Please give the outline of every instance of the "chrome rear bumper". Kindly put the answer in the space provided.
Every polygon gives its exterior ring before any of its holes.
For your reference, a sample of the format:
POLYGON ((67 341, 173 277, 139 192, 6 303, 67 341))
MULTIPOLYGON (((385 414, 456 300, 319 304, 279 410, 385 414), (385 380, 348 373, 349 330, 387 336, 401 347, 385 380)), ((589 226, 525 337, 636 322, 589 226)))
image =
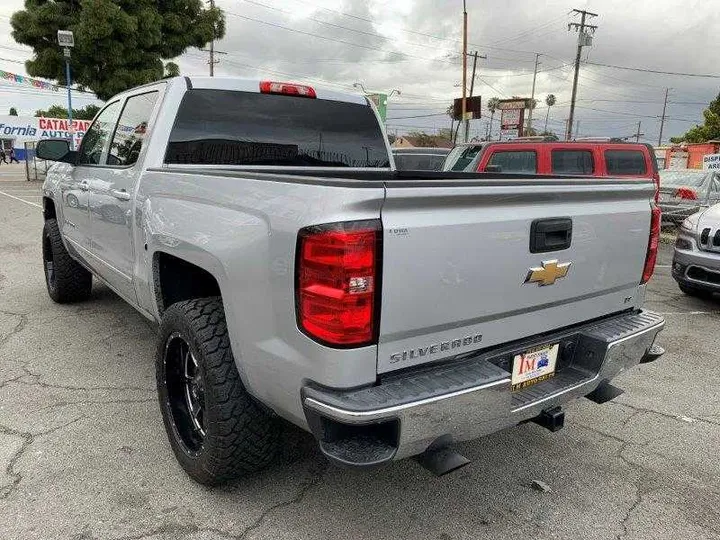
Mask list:
POLYGON ((498 431, 538 416, 541 412, 586 395, 627 369, 655 358, 649 351, 665 322, 661 316, 647 311, 627 313, 551 334, 533 338, 454 363, 439 365, 383 378, 377 386, 348 391, 339 391, 308 386, 301 393, 308 423, 328 458, 339 463, 352 466, 369 466, 422 453, 437 440, 460 441, 472 439, 498 431), (510 372, 513 355, 537 345, 560 343, 556 376, 521 391, 512 392, 510 372))

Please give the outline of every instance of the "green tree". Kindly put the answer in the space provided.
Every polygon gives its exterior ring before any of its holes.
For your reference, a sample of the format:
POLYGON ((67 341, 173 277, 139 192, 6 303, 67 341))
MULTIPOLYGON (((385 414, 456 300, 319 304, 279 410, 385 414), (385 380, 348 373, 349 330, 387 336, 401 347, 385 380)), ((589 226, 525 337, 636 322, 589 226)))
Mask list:
POLYGON ((12 35, 15 41, 33 48, 34 57, 25 64, 29 75, 57 81, 62 85, 65 80, 65 66, 63 52, 57 44, 57 30, 73 30, 75 41, 71 63, 73 80, 79 87, 91 89, 102 101, 131 87, 161 79, 167 73, 178 72, 172 65, 164 65, 163 60, 180 56, 188 47, 202 47, 214 38, 222 38, 225 32, 225 18, 220 8, 205 8, 203 0, 25 0, 25 9, 17 12, 11 17, 12 35))
POLYGON ((18 113, 16 108, 15 107, 11 107, 9 110, 9 115, 12 116, 18 116, 18 113))
MULTIPOLYGON (((54 105, 46 110, 36 110, 35 117, 62 118, 67 118, 68 114, 67 108, 60 105, 54 105)), ((94 104, 90 104, 83 108, 79 109, 73 109, 73 119, 82 120, 92 120, 100 109, 100 107, 94 104)))
POLYGON ((697 125, 689 130, 683 135, 679 137, 671 137, 670 142, 675 143, 685 142, 692 143, 700 143, 712 140, 720 139, 720 93, 716 98, 710 102, 708 108, 704 110, 703 114, 705 121, 703 125, 697 125))
POLYGON ((164 78, 168 78, 175 77, 180 75, 180 71, 179 67, 176 63, 172 62, 168 62, 165 66, 164 78))
POLYGON ((491 112, 489 131, 489 139, 492 140, 492 129, 495 112, 497 111, 500 100, 498 97, 492 97, 487 101, 486 108, 491 112))
POLYGON ((545 103, 547 106, 546 119, 545 121, 544 132, 548 132, 547 130, 547 126, 549 118, 549 114, 551 107, 555 105, 556 103, 556 96, 553 94, 548 94, 545 99, 545 103))

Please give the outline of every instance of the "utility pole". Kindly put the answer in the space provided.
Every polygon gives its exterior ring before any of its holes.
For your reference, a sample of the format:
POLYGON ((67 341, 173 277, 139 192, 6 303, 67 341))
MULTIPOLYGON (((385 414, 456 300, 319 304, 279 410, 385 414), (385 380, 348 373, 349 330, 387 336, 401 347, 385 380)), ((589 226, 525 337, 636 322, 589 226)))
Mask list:
POLYGON ((578 31, 578 38, 575 62, 573 83, 568 126, 566 134, 566 140, 571 140, 572 136, 572 127, 574 116, 575 105, 577 94, 577 89, 582 48, 591 44, 591 36, 597 28, 597 26, 586 24, 586 17, 596 17, 599 15, 584 10, 572 9, 573 12, 581 15, 581 23, 568 23, 568 31, 574 29, 578 31))
POLYGON ((529 134, 532 127, 534 96, 536 84, 536 78, 538 70, 540 53, 536 53, 536 55, 533 78, 531 95, 530 108, 528 116, 527 130, 529 134))
POLYGON ((644 133, 641 133, 641 121, 638 121, 637 131, 635 136, 636 138, 636 142, 639 142, 640 138, 640 137, 644 135, 644 133))
MULTIPOLYGON (((204 52, 209 52, 209 61, 208 59, 210 77, 214 77, 214 66, 220 61, 215 59, 215 55, 226 55, 227 53, 223 51, 219 51, 215 50, 214 41, 215 36, 213 34, 213 38, 210 43, 209 49, 200 49, 204 52)), ((211 9, 215 9, 215 0, 208 0, 211 9)))
POLYGON ((466 101, 467 87, 467 19, 466 0, 463 0, 463 40, 462 63, 462 98, 461 117, 461 121, 465 121, 466 117, 466 109, 467 105, 466 101))
POLYGON ((662 141, 664 125, 665 120, 668 97, 669 88, 665 88, 665 95, 662 115, 661 120, 659 136, 658 142, 658 146, 662 146, 662 141))

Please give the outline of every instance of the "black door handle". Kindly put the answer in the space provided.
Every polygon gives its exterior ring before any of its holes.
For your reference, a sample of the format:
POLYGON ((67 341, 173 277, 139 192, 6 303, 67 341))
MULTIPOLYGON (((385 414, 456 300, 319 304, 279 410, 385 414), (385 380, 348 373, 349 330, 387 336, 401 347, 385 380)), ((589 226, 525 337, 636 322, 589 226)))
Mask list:
POLYGON ((570 247, 572 239, 572 220, 569 218, 550 218, 546 219, 537 219, 532 222, 530 237, 530 253, 542 253, 562 250, 570 247))

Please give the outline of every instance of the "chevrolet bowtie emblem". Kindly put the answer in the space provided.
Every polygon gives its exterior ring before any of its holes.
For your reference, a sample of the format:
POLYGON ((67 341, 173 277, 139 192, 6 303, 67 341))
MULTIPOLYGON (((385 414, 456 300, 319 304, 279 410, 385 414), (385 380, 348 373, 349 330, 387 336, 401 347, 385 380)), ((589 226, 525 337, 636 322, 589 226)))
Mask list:
POLYGON ((530 269, 525 280, 525 283, 536 283, 540 286, 550 285, 554 284, 557 279, 564 278, 567 274, 572 263, 571 262, 563 263, 558 263, 558 260, 542 261, 542 267, 534 267, 530 269))

